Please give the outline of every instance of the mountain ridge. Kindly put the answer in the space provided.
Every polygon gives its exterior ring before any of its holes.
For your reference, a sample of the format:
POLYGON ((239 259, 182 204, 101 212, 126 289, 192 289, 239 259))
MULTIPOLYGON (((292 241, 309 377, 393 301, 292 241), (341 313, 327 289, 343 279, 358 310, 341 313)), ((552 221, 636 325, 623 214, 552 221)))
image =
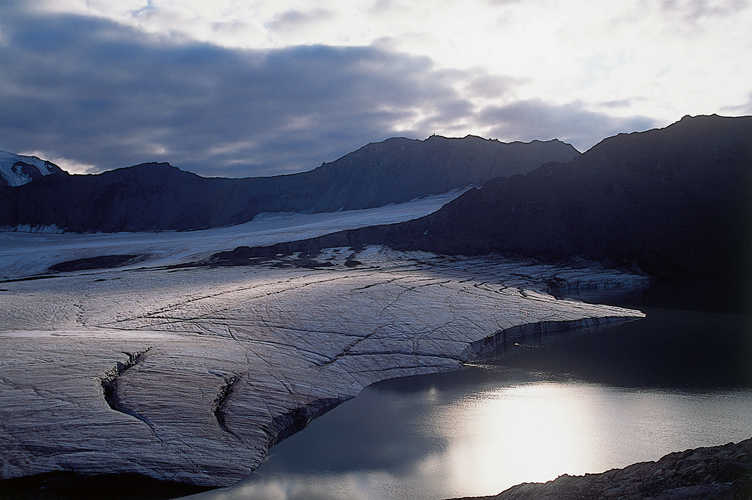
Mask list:
POLYGON ((109 171, 95 175, 70 175, 64 178, 39 180, 31 185, 0 189, 0 226, 55 226, 71 232, 97 232, 187 230, 230 225, 246 222, 262 212, 319 212, 371 208, 441 193, 487 181, 489 176, 507 175, 530 170, 552 159, 568 160, 581 154, 570 145, 557 140, 526 143, 506 143, 469 136, 460 140, 433 136, 423 141, 397 138, 367 145, 334 161, 307 172, 269 177, 258 177, 235 179, 199 176, 162 163, 149 163, 109 171))
POLYGON ((665 128, 610 137, 567 163, 549 162, 527 174, 491 179, 479 189, 471 189, 433 214, 409 222, 353 230, 267 248, 241 249, 215 256, 214 263, 241 263, 245 258, 273 253, 313 252, 326 247, 384 244, 396 250, 419 250, 445 254, 481 255, 495 252, 550 261, 583 258, 622 268, 637 269, 663 279, 702 278, 717 280, 728 279, 748 291, 752 268, 752 117, 721 117, 716 115, 685 118, 665 128))

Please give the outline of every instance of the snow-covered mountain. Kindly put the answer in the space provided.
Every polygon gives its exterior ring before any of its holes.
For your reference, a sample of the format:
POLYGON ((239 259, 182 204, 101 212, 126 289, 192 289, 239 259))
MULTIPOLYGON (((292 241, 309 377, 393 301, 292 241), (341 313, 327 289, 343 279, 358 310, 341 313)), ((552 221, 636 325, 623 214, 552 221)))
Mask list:
POLYGON ((39 158, 35 156, 24 156, 15 154, 0 150, 0 186, 21 186, 44 176, 65 172, 60 167, 48 161, 39 158))

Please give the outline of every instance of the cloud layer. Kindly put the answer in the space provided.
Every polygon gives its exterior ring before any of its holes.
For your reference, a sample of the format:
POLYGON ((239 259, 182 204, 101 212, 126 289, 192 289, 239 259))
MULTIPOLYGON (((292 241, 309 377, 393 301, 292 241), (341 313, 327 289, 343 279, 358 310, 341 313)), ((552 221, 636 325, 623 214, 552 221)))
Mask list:
POLYGON ((417 112, 441 115, 444 109, 463 111, 466 106, 452 89, 433 73, 430 60, 388 53, 370 48, 336 48, 317 46, 261 51, 223 49, 202 43, 181 43, 146 35, 105 21, 64 15, 2 26, 5 43, 0 53, 0 140, 6 149, 43 151, 107 169, 150 160, 170 161, 186 168, 219 175, 261 173, 316 167, 313 161, 349 151, 369 140, 386 138, 395 123, 414 121, 417 112))
MULTIPOLYGON (((485 68, 446 69, 430 58, 392 49, 387 41, 365 46, 298 45, 263 49, 233 48, 192 40, 174 32, 151 33, 101 17, 32 11, 23 2, 7 3, 0 11, 0 149, 21 153, 35 152, 77 171, 89 165, 92 172, 150 161, 165 161, 202 175, 239 176, 269 175, 312 169, 367 144, 398 135, 422 139, 434 133, 456 137, 471 133, 507 141, 559 138, 584 151, 608 135, 667 124, 655 118, 630 112, 630 98, 592 104, 581 99, 520 98, 530 81, 526 78, 490 72, 485 68)), ((270 30, 282 31, 328 20, 333 14, 325 9, 304 14, 291 10, 277 16, 270 30)))

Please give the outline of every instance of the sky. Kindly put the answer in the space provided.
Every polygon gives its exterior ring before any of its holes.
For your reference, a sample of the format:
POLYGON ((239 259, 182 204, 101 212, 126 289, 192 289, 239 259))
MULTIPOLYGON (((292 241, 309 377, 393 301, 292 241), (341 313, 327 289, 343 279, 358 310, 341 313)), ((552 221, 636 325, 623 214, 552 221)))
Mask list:
POLYGON ((717 114, 729 116, 752 114, 752 1, 746 0, 383 0, 272 0, 0 0, 0 150, 46 158, 72 173, 92 173, 152 161, 163 161, 203 176, 265 176, 310 170, 366 145, 396 136, 424 139, 434 134, 458 138, 469 134, 506 141, 562 139, 584 152, 607 136, 670 125, 686 115, 717 114))

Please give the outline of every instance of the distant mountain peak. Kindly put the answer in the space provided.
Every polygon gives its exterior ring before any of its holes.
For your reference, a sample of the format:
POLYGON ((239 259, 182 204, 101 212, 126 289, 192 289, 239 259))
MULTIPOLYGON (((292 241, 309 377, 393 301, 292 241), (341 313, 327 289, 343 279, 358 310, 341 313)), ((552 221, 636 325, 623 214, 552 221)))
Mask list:
POLYGON ((46 176, 64 172, 60 167, 48 161, 39 158, 35 156, 28 156, 18 155, 0 150, 0 186, 20 186, 46 176))

